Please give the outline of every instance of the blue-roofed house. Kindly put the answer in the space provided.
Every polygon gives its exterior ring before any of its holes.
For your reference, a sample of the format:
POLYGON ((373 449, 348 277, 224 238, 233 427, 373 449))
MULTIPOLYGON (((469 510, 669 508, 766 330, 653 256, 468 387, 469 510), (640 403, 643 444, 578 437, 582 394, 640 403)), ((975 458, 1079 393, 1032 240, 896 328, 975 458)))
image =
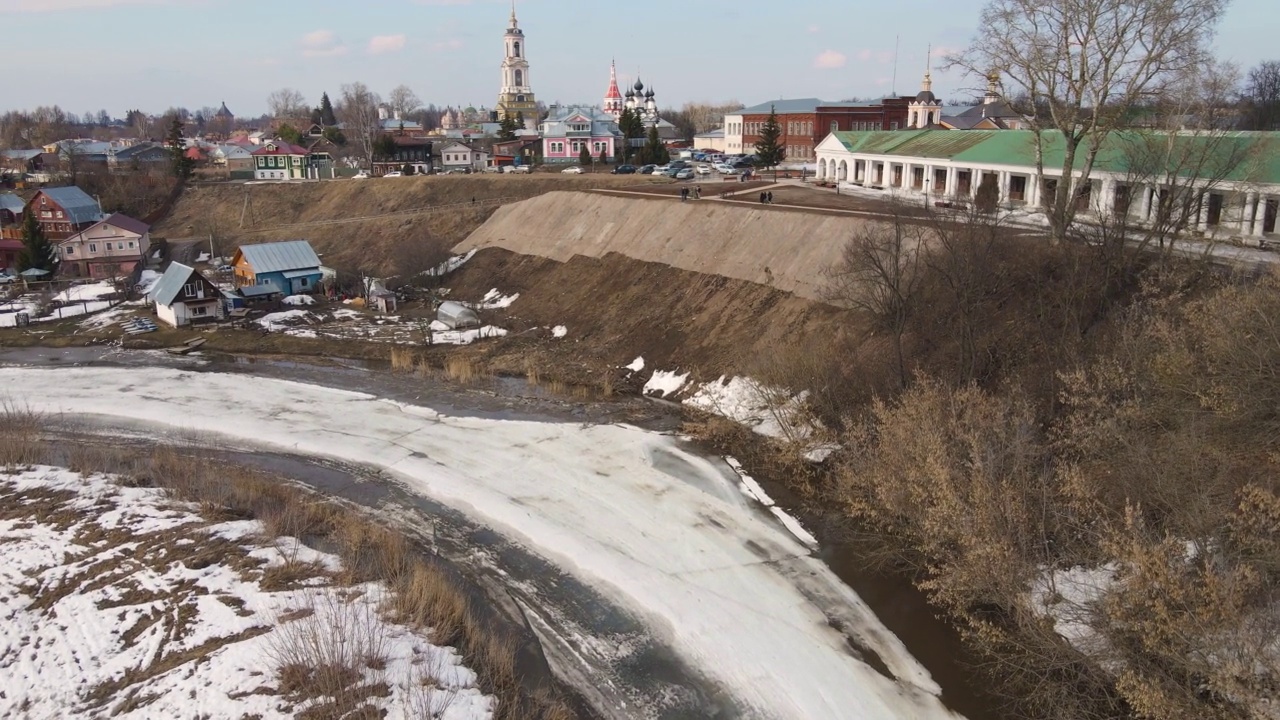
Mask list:
POLYGON ((158 318, 174 327, 180 327, 195 323, 218 320, 223 312, 223 294, 214 284, 193 268, 174 261, 148 292, 148 300, 153 303, 158 318))
POLYGON ((235 284, 239 288, 254 288, 269 287, 284 295, 319 292, 323 275, 319 258, 308 242, 304 240, 289 241, 240 246, 233 257, 231 264, 234 269, 235 284))
POLYGON ((46 188, 39 191, 28 201, 28 210, 33 213, 40 224, 46 237, 51 240, 62 240, 72 236, 103 220, 105 216, 96 200, 75 185, 66 187, 46 188))

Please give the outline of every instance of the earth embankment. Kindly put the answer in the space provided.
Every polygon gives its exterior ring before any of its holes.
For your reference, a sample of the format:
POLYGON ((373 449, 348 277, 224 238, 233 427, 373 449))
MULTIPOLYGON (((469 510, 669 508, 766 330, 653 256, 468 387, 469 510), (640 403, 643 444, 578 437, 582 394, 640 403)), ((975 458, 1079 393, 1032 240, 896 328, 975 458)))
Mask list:
POLYGON ((219 252, 230 254, 237 245, 288 239, 308 239, 330 266, 376 274, 396 274, 396 260, 407 247, 428 245, 446 247, 462 240, 486 220, 495 207, 555 190, 632 187, 657 182, 644 176, 581 175, 567 176, 558 174, 481 175, 384 178, 298 183, 214 183, 193 185, 186 188, 170 213, 152 229, 153 236, 174 240, 188 238, 213 239, 219 252))
POLYGON ((677 269, 760 284, 810 300, 822 301, 827 271, 839 261, 843 247, 852 233, 868 221, 859 218, 789 212, 706 200, 681 202, 666 198, 621 197, 602 193, 555 191, 499 208, 488 220, 454 249, 458 252, 493 247, 568 263, 575 255, 599 259, 613 252, 635 260, 664 264, 677 269))

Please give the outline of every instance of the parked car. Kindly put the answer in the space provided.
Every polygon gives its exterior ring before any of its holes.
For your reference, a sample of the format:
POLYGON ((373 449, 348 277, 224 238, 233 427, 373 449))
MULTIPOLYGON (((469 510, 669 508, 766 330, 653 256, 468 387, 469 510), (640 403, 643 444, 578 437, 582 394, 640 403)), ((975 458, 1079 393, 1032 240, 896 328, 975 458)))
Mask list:
POLYGON ((653 174, 656 170, 656 166, 651 164, 647 164, 639 168, 638 174, 653 174))
POLYGON ((674 160, 669 163, 667 167, 679 169, 687 167, 692 167, 690 163, 683 160, 674 160))
POLYGON ((695 178, 695 170, 692 168, 680 168, 675 171, 674 178, 678 180, 689 180, 695 178))
POLYGON ((731 167, 736 170, 745 170, 753 168, 752 164, 744 159, 745 160, 739 160, 732 163, 731 167))
POLYGON ((663 175, 667 174, 670 168, 669 165, 658 165, 653 167, 652 174, 657 175, 663 175))
POLYGON ((635 166, 627 164, 615 166, 611 172, 613 174, 634 174, 638 171, 635 166))
POLYGON ((511 172, 505 168, 510 167, 511 166, 505 166, 491 165, 484 168, 484 173, 496 173, 511 172))
POLYGON ((696 174, 705 176, 712 174, 713 170, 710 166, 705 164, 697 166, 695 170, 696 174))
POLYGON ((513 172, 521 174, 528 174, 532 172, 533 166, 531 165, 515 165, 513 172))
POLYGON ((353 179, 358 180, 365 179, 369 178, 368 172, 361 170, 351 177, 353 179))
POLYGON ((715 170, 724 175, 731 175, 737 172, 733 166, 727 163, 720 163, 714 166, 715 170))
POLYGON ((585 172, 581 167, 575 166, 563 169, 561 172, 565 174, 582 174, 585 172))
POLYGON ((395 178, 402 177, 403 173, 399 171, 392 171, 384 174, 382 177, 387 178, 395 178))

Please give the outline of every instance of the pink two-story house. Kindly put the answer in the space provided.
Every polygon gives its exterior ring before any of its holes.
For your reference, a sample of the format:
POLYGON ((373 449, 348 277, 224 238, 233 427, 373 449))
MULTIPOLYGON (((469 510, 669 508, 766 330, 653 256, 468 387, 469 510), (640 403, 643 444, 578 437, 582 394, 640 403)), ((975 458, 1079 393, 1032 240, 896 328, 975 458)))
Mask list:
POLYGON ((58 243, 61 273, 73 277, 107 278, 130 275, 139 263, 144 261, 150 245, 149 226, 135 219, 116 213, 58 243))
POLYGON ((567 107, 551 107, 549 116, 540 125, 540 134, 542 138, 544 163, 578 163, 582 148, 586 147, 593 157, 598 159, 603 152, 606 158, 612 159, 617 145, 622 142, 622 136, 612 116, 599 108, 571 106, 567 107))

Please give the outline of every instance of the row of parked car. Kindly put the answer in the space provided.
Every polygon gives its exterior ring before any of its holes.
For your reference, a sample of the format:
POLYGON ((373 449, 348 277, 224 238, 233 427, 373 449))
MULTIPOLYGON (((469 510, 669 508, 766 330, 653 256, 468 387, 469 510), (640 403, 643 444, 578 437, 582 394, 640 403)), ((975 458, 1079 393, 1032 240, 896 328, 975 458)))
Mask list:
POLYGON ((616 166, 611 172, 615 174, 645 174, 664 175, 679 180, 692 179, 698 175, 707 176, 716 173, 724 175, 736 175, 753 169, 756 163, 753 156, 726 156, 722 162, 715 163, 707 162, 693 164, 684 160, 674 160, 665 165, 646 165, 642 166, 626 165, 616 166))

